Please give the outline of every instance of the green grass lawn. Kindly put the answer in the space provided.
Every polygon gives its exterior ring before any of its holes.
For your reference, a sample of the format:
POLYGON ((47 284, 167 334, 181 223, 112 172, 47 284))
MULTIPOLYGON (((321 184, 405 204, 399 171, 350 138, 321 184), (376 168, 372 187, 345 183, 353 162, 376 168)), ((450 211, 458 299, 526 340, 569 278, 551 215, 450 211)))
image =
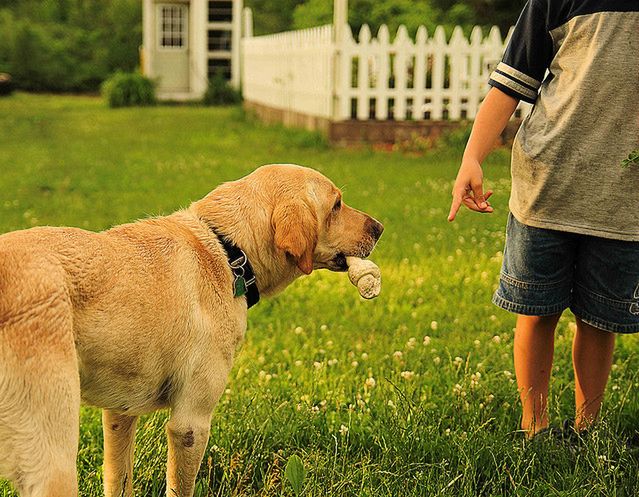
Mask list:
MULTIPOLYGON (((315 134, 261 125, 234 108, 167 107, 109 110, 98 98, 18 94, 0 101, 0 232, 45 225, 72 225, 96 231, 141 217, 168 213, 200 198, 222 181, 239 178, 261 164, 291 162, 317 168, 343 189, 345 202, 380 219, 387 228, 372 257, 383 271, 382 295, 374 301, 362 301, 345 275, 319 271, 298 281, 282 294, 250 310, 247 338, 239 353, 227 389, 214 413, 210 441, 199 475, 197 496, 294 495, 283 474, 287 459, 296 453, 307 470, 303 496, 632 496, 639 489, 638 459, 621 444, 621 434, 631 434, 639 425, 638 337, 621 337, 600 424, 586 447, 576 453, 550 443, 524 444, 516 434, 520 417, 511 356, 514 318, 489 302, 498 280, 509 190, 508 153, 501 150, 490 157, 485 171, 488 187, 495 189, 493 215, 462 214, 453 225, 446 222, 451 188, 461 150, 439 150, 424 156, 357 150, 331 149, 315 134)), ((165 442, 163 428, 168 413, 161 412, 142 418, 138 428, 135 474, 136 496, 164 496, 165 442)), ((101 496, 102 435, 99 409, 83 408, 78 466, 82 496, 101 496)), ((558 328, 551 405, 553 423, 572 415, 571 319, 565 314, 558 328)), ((0 496, 14 495, 8 483, 0 483, 0 496)))

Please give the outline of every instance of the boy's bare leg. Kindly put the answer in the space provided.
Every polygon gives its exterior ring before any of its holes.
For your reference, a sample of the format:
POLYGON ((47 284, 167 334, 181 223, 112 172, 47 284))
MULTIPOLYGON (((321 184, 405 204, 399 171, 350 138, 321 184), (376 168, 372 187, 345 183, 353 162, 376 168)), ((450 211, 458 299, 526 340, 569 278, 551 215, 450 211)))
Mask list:
POLYGON ((575 400, 576 406, 575 429, 579 431, 587 428, 595 421, 600 409, 611 368, 615 341, 615 334, 601 330, 590 325, 577 318, 577 329, 574 337, 572 353, 575 378, 575 400))
POLYGON ((547 401, 554 350, 554 333, 560 314, 549 316, 529 316, 519 315, 517 321, 514 344, 514 359, 515 371, 522 404, 522 418, 521 427, 530 437, 541 430, 548 427, 547 401))

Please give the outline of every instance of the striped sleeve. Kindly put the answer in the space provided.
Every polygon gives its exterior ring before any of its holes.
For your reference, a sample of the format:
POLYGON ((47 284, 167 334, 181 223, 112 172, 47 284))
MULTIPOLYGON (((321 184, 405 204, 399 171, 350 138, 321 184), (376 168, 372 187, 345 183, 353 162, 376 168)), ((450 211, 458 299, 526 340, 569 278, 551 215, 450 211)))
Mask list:
POLYGON ((490 76, 489 84, 514 98, 531 103, 536 101, 539 88, 552 59, 553 47, 552 39, 548 30, 547 11, 543 4, 543 0, 529 0, 525 6, 518 20, 502 60, 490 76))

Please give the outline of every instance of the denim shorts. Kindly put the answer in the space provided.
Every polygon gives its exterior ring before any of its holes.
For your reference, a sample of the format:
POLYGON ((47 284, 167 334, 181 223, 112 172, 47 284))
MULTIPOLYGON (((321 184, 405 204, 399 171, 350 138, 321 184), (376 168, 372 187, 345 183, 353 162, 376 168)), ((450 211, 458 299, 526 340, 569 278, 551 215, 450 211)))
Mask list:
POLYGON ((508 220, 503 263, 499 286, 493 297, 493 303, 504 309, 518 314, 540 316, 558 314, 568 307, 579 318, 590 325, 606 331, 620 333, 639 333, 639 242, 617 240, 533 227, 519 223, 511 213, 508 220))

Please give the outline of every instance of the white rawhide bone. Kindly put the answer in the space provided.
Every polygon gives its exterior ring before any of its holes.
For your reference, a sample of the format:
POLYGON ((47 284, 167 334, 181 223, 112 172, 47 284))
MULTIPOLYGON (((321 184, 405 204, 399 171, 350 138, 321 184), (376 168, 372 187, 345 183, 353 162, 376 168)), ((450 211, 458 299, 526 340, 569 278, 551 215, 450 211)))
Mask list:
POLYGON ((361 296, 367 299, 371 299, 377 297, 381 290, 381 274, 377 265, 371 261, 362 259, 357 257, 347 256, 346 261, 349 267, 348 272, 349 279, 353 285, 357 286, 359 292, 361 296))

